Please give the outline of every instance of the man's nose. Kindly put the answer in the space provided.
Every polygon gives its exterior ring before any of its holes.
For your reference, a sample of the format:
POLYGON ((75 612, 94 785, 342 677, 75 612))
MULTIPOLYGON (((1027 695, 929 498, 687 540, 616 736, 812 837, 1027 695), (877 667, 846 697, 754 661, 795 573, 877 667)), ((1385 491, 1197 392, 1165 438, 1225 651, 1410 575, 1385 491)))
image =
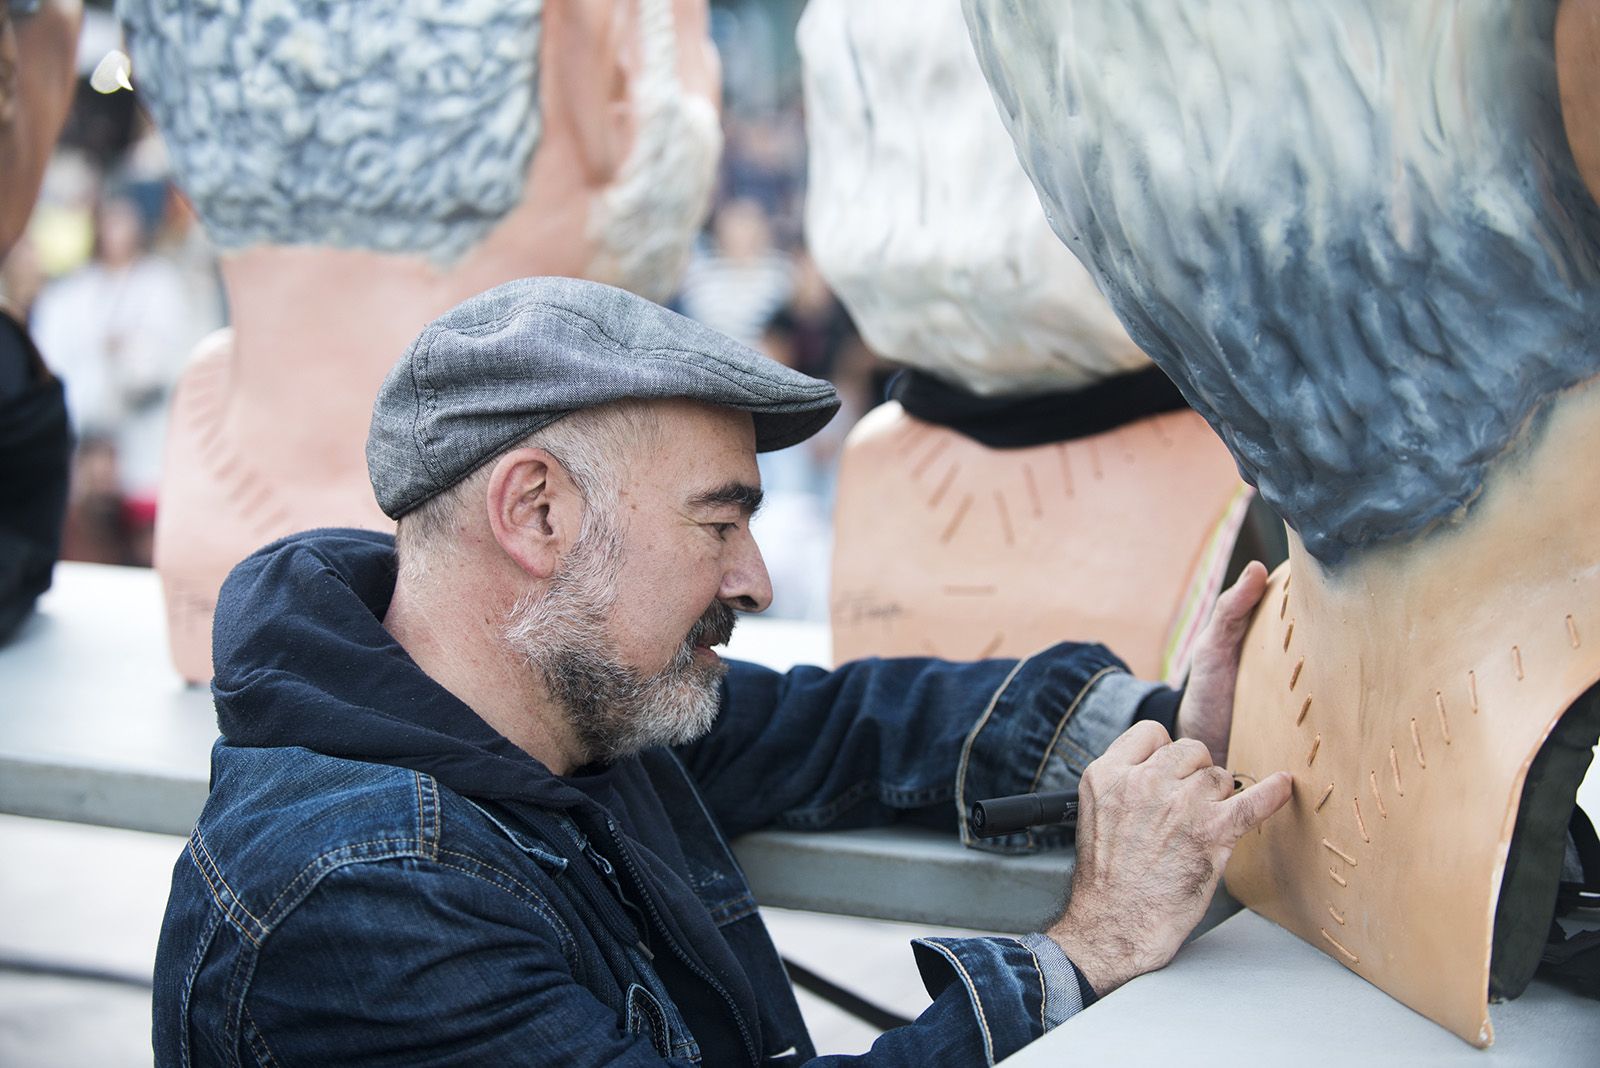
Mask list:
POLYGON ((772 600, 772 589, 769 575, 759 547, 752 536, 745 529, 739 550, 724 573, 719 599, 741 611, 757 613, 767 610, 772 600))

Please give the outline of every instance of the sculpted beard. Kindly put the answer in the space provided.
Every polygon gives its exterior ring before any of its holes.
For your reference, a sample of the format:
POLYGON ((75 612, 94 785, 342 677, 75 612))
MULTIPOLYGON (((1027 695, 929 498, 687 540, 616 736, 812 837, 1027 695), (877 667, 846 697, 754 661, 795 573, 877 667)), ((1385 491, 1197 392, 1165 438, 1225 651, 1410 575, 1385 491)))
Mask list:
POLYGON ((568 568, 553 579, 543 598, 524 597, 509 611, 502 635, 542 679, 568 719, 588 761, 611 762, 655 746, 683 744, 708 732, 720 708, 720 681, 727 669, 721 661, 697 661, 695 647, 727 643, 735 626, 736 614, 721 601, 713 602, 688 633, 671 661, 656 673, 644 676, 622 664, 604 622, 617 594, 616 582, 621 540, 615 531, 600 530, 575 549, 568 568))

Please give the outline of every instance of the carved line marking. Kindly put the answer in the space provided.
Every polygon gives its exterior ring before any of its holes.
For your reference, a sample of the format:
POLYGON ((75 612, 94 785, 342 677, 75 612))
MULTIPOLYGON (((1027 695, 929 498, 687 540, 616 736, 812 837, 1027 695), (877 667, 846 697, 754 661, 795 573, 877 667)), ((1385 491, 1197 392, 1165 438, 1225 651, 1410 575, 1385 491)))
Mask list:
POLYGON ((1397 793, 1400 797, 1404 796, 1399 766, 1395 747, 1391 746, 1389 752, 1389 757, 1394 780, 1397 793))
POLYGON ((990 657, 1000 646, 1004 639, 1003 632, 997 632, 991 640, 977 655, 976 659, 982 660, 990 657))
POLYGON ((1075 496, 1074 485, 1070 464, 1070 459, 1066 443, 1058 443, 1056 449, 1065 487, 1065 494, 1069 499, 1075 496))
POLYGON ((1285 593, 1287 593, 1292 581, 1292 572, 1286 575, 1284 586, 1285 593))
POLYGON ((1032 514, 1035 519, 1043 518, 1042 502, 1031 466, 1023 463, 1022 469, 1024 480, 1030 500, 1032 514))
POLYGON ((1387 819, 1387 811, 1382 799, 1380 790, 1378 784, 1375 771, 1369 771, 1369 780, 1374 798, 1381 818, 1387 819))
POLYGON ((1524 671, 1521 653, 1519 645, 1512 645, 1512 653, 1516 678, 1518 682, 1524 680, 1524 671))
POLYGON ((1330 783, 1315 806, 1314 811, 1319 812, 1334 791, 1335 787, 1333 783, 1330 783))
POLYGON ((1331 843, 1328 839, 1323 838, 1320 843, 1327 849, 1343 860, 1353 868, 1357 866, 1357 861, 1347 853, 1331 843))
POLYGON ((933 448, 927 452, 912 470, 912 477, 920 480, 936 459, 944 453, 951 445, 951 439, 945 438, 936 442, 933 448))
POLYGON ((1305 658, 1301 657, 1293 669, 1289 683, 1289 688, 1291 692, 1294 690, 1300 677, 1302 670, 1304 666, 1305 658))
POLYGON ((950 467, 927 503, 930 508, 937 507, 944 497, 954 482, 962 465, 958 462, 950 467))
POLYGON ((1103 479, 1104 475, 1100 454, 1099 446, 1097 442, 1091 440, 1088 444, 1088 448, 1089 452, 1093 477, 1098 481, 1103 479))
POLYGON ((941 535, 940 543, 947 543, 951 540, 962 523, 973 502, 973 494, 966 494, 961 500, 951 521, 941 535))
POLYGON ((1328 911, 1335 921, 1342 926, 1346 925, 1346 918, 1330 903, 1328 907, 1328 911))
POLYGON ((993 596, 997 591, 997 587, 993 585, 947 585, 943 588, 945 594, 949 596, 993 596))
POLYGON ((1313 765, 1319 750, 1321 738, 1320 732, 1315 737, 1307 757, 1307 767, 1313 765))
POLYGON ((1360 809, 1358 798, 1353 798, 1353 808, 1359 831, 1364 842, 1370 844, 1371 840, 1370 836, 1360 809))
POLYGON ((1571 647, 1575 649, 1579 648, 1581 643, 1574 619, 1573 615, 1569 614, 1565 617, 1565 621, 1571 647))
POLYGON ((1348 885, 1347 880, 1340 876, 1333 868, 1329 868, 1328 873, 1336 883, 1342 887, 1347 887, 1348 885))
POLYGON ((933 428, 925 423, 914 427, 901 442, 899 450, 902 456, 908 456, 916 450, 929 434, 933 433, 933 428))
POLYGON ((1436 697, 1435 701, 1437 713, 1442 735, 1446 745, 1451 745, 1452 741, 1442 692, 1436 690, 1436 697))
POLYGON ((1352 964, 1359 963, 1359 958, 1336 939, 1324 928, 1319 928, 1324 938, 1329 942, 1343 955, 1348 958, 1352 964))
POLYGON ((994 491, 993 496, 998 513, 1003 534, 1007 546, 1014 546, 1016 541, 1004 495, 999 491, 994 491))
POLYGON ((1280 619, 1285 618, 1289 600, 1289 596, 1286 585, 1283 597, 1280 606, 1280 619))
POLYGON ((1474 714, 1478 713, 1480 709, 1475 673, 1470 669, 1467 673, 1468 684, 1471 703, 1471 709, 1474 714))
POLYGON ((1283 650, 1287 651, 1291 643, 1294 630, 1294 621, 1291 619, 1285 632, 1283 642, 1283 650))
POLYGON ((1305 698, 1294 725, 1298 726, 1304 721, 1312 704, 1312 697, 1309 695, 1305 698))
POLYGON ((1415 718, 1410 719, 1410 730, 1413 743, 1415 756, 1420 767, 1426 769, 1427 766, 1415 718))

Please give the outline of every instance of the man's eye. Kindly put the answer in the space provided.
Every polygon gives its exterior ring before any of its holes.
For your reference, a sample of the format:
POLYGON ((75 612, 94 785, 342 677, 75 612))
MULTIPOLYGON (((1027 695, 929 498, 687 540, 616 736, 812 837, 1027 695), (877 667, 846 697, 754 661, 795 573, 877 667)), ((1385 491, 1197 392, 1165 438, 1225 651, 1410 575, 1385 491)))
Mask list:
POLYGON ((729 534, 737 529, 737 523, 716 523, 710 525, 720 539, 726 540, 729 534))

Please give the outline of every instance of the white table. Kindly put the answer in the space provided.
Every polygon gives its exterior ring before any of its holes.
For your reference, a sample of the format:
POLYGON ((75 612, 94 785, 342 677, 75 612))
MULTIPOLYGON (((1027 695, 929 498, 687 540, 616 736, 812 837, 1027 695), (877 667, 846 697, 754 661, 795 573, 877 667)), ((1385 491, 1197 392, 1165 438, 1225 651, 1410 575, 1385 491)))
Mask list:
POLYGON ((1316 1066, 1536 1066, 1548 1068, 1600 1065, 1600 1005, 1539 980, 1520 998, 1489 1009, 1497 1041, 1488 1051, 1479 1050, 1395 1000, 1289 932, 1248 910, 1236 915, 1186 946, 1166 969, 1133 980, 1006 1061, 1005 1068, 1044 1068, 1064 1065, 1171 1066, 1194 1068, 1267 1064, 1305 1068, 1316 1066))
MULTIPOLYGON (((208 689, 185 685, 170 667, 157 577, 149 570, 68 563, 57 567, 55 584, 13 642, 0 650, 0 812, 116 827, 187 835, 205 800, 216 721, 208 689)), ((735 846, 762 903, 823 912, 1001 931, 1031 931, 1060 904, 1071 871, 1071 852, 1024 858, 1000 858, 965 849, 950 837, 912 828, 813 834, 771 832, 745 836, 735 846)), ((820 625, 750 618, 741 621, 729 653, 780 669, 802 662, 828 662, 828 631, 820 625)))

